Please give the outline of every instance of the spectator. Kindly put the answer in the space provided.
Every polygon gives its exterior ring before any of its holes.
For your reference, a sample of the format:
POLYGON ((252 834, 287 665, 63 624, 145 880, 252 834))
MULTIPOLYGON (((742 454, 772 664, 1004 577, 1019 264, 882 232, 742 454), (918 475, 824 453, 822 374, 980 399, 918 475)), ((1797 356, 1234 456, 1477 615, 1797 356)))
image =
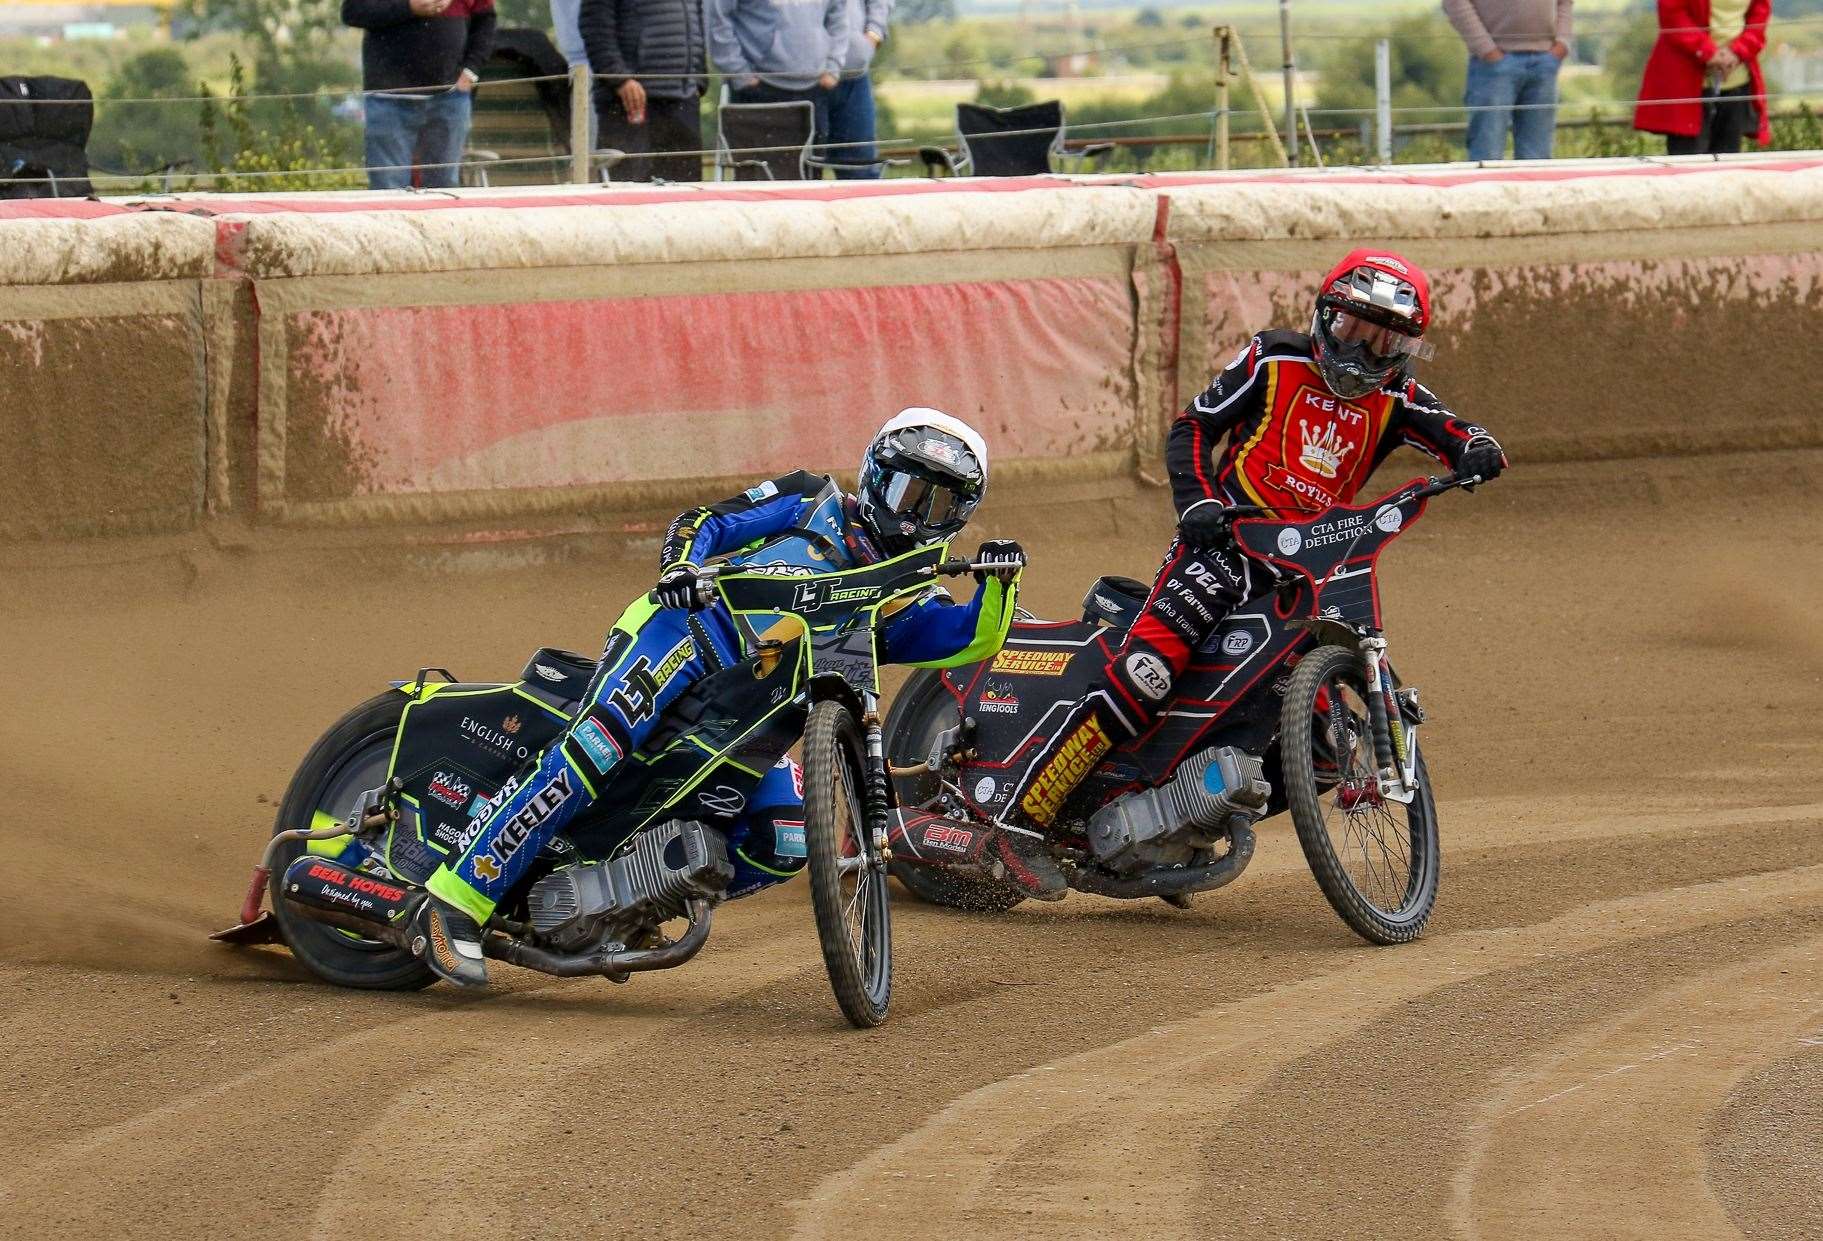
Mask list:
POLYGON ((817 140, 828 141, 830 93, 837 86, 849 53, 849 0, 708 0, 708 46, 715 63, 730 80, 730 98, 737 103, 808 101, 815 105, 817 140))
POLYGON ((371 189, 408 188, 414 170, 425 188, 457 187, 471 116, 472 91, 492 47, 495 25, 494 0, 341 0, 343 24, 363 29, 362 54, 365 101, 365 156, 371 189))
POLYGON ((1552 156, 1559 67, 1568 53, 1572 30, 1572 0, 1443 0, 1443 10, 1470 52, 1465 97, 1469 111, 1467 135, 1468 158, 1473 161, 1505 159, 1507 132, 1511 126, 1515 159, 1543 159, 1552 156))
MULTIPOLYGON (((557 50, 563 57, 568 68, 573 70, 580 66, 586 69, 589 63, 586 47, 580 31, 580 0, 550 0, 549 9, 557 50)), ((590 148, 596 148, 597 119, 591 108, 590 121, 590 148)), ((591 79, 590 96, 592 101, 594 84, 591 79)))
POLYGON ((599 145, 620 150, 633 157, 615 169, 616 179, 697 182, 702 174, 700 99, 706 87, 704 19, 700 0, 581 0, 579 23, 592 70, 602 77, 596 92, 599 145))
POLYGON ((1659 34, 1645 67, 1634 123, 1637 130, 1665 135, 1668 155, 1739 153, 1743 138, 1751 132, 1757 145, 1768 145, 1771 137, 1760 58, 1771 9, 1771 0, 1659 0, 1659 34))
POLYGON ((838 179, 879 178, 883 169, 875 161, 876 114, 869 70, 874 54, 886 36, 893 0, 847 0, 847 52, 839 82, 830 90, 827 102, 827 137, 833 148, 826 154, 833 162, 852 162, 861 166, 835 170, 838 179))

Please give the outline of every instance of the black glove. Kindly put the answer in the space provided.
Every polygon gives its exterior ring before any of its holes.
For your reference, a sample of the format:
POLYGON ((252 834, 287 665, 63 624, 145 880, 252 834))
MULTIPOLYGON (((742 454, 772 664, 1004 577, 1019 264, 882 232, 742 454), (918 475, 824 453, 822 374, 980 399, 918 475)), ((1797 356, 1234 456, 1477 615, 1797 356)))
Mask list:
POLYGON ((1223 507, 1219 502, 1212 501, 1195 504, 1179 519, 1179 538, 1185 546, 1195 549, 1207 549, 1222 545, 1230 535, 1230 523, 1223 507))
POLYGON ((1502 473, 1508 462, 1499 443, 1490 435, 1483 433, 1471 438, 1465 446, 1456 466, 1456 473, 1463 477, 1479 476, 1483 481, 1491 481, 1502 473))
POLYGON ((699 610, 705 606, 698 594, 698 569, 685 561, 665 569, 661 574, 652 595, 661 608, 699 610))
POLYGON ((1026 557, 1022 547, 1018 542, 1010 540, 986 540, 980 546, 974 558, 976 563, 993 564, 994 568, 975 571, 974 576, 978 583, 984 583, 987 577, 991 576, 1004 583, 1011 583, 1026 563, 1026 557))

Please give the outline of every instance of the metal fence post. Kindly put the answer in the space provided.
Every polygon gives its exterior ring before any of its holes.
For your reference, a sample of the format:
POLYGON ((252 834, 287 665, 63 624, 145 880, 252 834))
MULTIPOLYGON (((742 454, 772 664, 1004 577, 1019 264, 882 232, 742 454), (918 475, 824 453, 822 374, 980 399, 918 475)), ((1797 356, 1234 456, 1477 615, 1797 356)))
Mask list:
POLYGON ((570 181, 575 184, 587 184, 591 180, 590 121, 590 110, 592 106, 591 73, 588 64, 580 64, 570 68, 571 119, 570 126, 570 146, 571 160, 570 181))
POLYGON ((1229 26, 1220 26, 1215 29, 1218 47, 1217 86, 1217 109, 1215 133, 1215 166, 1222 170, 1230 169, 1230 108, 1231 46, 1232 32, 1229 26))
POLYGON ((1379 39, 1375 48, 1376 146, 1379 164, 1386 165, 1392 162, 1390 60, 1390 40, 1379 39))
POLYGON ((1286 156, 1288 166, 1297 166, 1299 162, 1299 152, 1295 95, 1295 64, 1292 44, 1290 18, 1290 0, 1279 0, 1279 6, 1283 62, 1283 83, 1284 91, 1286 156))

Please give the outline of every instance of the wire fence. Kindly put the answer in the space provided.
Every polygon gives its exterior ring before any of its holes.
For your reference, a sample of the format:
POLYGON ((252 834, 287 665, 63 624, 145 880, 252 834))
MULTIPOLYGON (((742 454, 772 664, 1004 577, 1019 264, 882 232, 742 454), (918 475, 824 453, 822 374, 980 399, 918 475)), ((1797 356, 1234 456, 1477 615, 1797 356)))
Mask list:
MULTIPOLYGON (((462 159, 409 164, 376 164, 335 157, 359 155, 358 123, 369 99, 382 98, 423 99, 448 94, 455 86, 416 87, 158 96, 104 96, 96 100, 31 99, 32 106, 92 105, 102 117, 122 108, 194 107, 211 143, 226 118, 234 118, 247 142, 226 160, 191 149, 95 169, 93 179, 117 188, 148 190, 340 185, 352 186, 379 174, 452 169, 484 181, 516 169, 532 172, 578 165, 565 146, 570 135, 555 135, 546 152, 529 154, 466 153, 462 159), (250 109, 307 109, 319 126, 285 158, 242 158, 267 135, 246 121, 250 109)), ((1407 104, 1388 107, 1296 107, 1302 130, 1333 143, 1392 142, 1455 131, 1480 112, 1548 111, 1587 116, 1594 125, 1625 122, 1635 105, 1634 99, 1586 97, 1516 105, 1407 104), (1392 133, 1382 136, 1373 127, 1380 111, 1393 120, 1392 133)), ((1143 151, 1150 145, 1190 145, 1185 136, 1159 134, 1162 125, 1206 125, 1212 157, 1215 121, 1225 115, 1239 142, 1258 141, 1276 121, 1248 108, 1212 109, 1149 112, 1116 119, 1096 119, 1069 125, 1071 136, 1124 136, 1121 146, 1143 151)), ((1214 49, 1210 32, 1161 39, 891 67, 892 74, 908 77, 973 68, 1010 69, 1026 63, 1076 56, 1108 56, 1194 45, 1214 49)), ((927 129, 863 141, 817 144, 820 157, 867 156, 875 146, 903 154, 945 140, 927 129)), ((490 77, 475 88, 484 94, 508 87, 574 87, 574 75, 490 77)), ((1759 96, 1770 106, 1795 103, 1804 108, 1817 95, 1803 91, 1775 91, 1759 96)), ((55 183, 57 178, 32 176, 25 169, 0 167, 0 179, 14 184, 55 183)), ((1372 40, 1373 33, 1299 32, 1298 41, 1372 40)), ((717 148, 706 144, 700 149, 662 152, 669 157, 716 161, 717 148)), ((726 78, 713 72, 687 75, 639 74, 641 81, 726 78)), ((1778 19, 1779 27, 1823 24, 1823 15, 1778 19)), ((744 155, 766 155, 797 148, 791 147, 742 147, 744 155)), ((1705 104, 1710 96, 1656 101, 1665 104, 1705 104)), ((1277 41, 1277 30, 1253 32, 1255 42, 1277 41)), ((595 75, 596 91, 624 80, 595 75)), ((1451 30, 1416 35, 1461 41, 1451 30)), ((1668 33, 1692 33, 1707 27, 1679 27, 1668 33)), ((1007 137, 1028 136, 1036 130, 1008 132, 1007 137)), ((1416 37, 1412 31, 1401 30, 1400 39, 1416 37)))

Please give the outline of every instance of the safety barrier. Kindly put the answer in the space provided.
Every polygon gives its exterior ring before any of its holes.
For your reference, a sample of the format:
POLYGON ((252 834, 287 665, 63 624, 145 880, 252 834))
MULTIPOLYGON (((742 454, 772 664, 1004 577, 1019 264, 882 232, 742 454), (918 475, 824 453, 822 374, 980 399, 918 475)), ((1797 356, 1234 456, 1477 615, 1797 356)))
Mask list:
POLYGON ((1781 359, 1803 356, 1818 327, 1823 158, 1346 172, 923 183, 526 190, 427 195, 198 196, 143 203, 23 204, 0 213, 0 358, 9 394, 0 443, 0 536, 77 536, 186 528, 216 513, 287 525, 507 519, 530 530, 560 513, 656 510, 798 465, 847 471, 882 414, 905 404, 936 404, 979 422, 1008 478, 1092 477, 1154 471, 1167 421, 1258 324, 1302 323, 1314 276, 1355 242, 1384 242, 1432 268, 1440 302, 1439 356, 1423 373, 1461 409, 1498 427, 1521 461, 1823 443, 1814 382, 1781 359))

